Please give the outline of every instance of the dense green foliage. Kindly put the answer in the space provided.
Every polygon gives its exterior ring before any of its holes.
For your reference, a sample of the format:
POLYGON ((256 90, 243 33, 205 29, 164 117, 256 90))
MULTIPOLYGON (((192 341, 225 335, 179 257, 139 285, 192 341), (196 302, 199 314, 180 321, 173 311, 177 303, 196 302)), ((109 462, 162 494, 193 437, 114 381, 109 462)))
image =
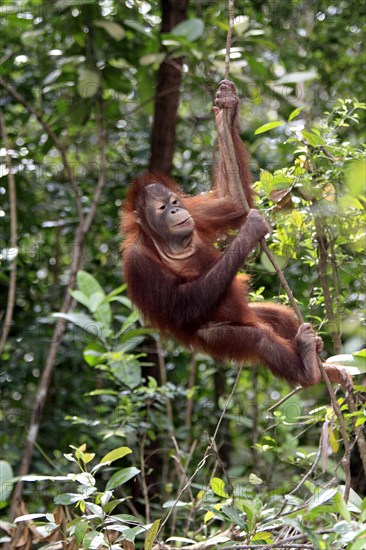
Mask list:
MULTIPOLYGON (((103 0, 6 1, 2 4, 1 107, 8 136, 12 170, 16 181, 17 247, 11 245, 11 217, 8 170, 3 149, 0 177, 0 323, 5 318, 11 265, 17 264, 15 306, 10 331, 1 356, 0 376, 2 405, 0 505, 5 519, 9 508, 13 478, 19 467, 39 381, 51 343, 56 318, 69 321, 60 347, 31 465, 32 481, 24 484, 26 508, 45 524, 41 536, 59 529, 59 510, 52 516, 55 503, 72 509, 67 531, 78 547, 97 548, 107 530, 119 535, 115 548, 125 540, 151 548, 162 522, 159 541, 172 536, 171 546, 187 545, 223 533, 211 547, 230 547, 230 526, 235 525, 238 542, 255 545, 272 543, 280 539, 307 541, 316 548, 364 548, 366 502, 353 491, 347 505, 344 498, 343 443, 324 385, 295 394, 273 410, 268 410, 290 390, 262 369, 243 369, 233 398, 227 402, 238 372, 234 365, 219 365, 205 356, 194 355, 144 328, 127 297, 121 274, 119 212, 130 179, 148 166, 156 71, 165 54, 185 57, 173 174, 189 193, 210 187, 214 127, 211 112, 213 95, 223 75, 228 14, 226 2, 191 2, 188 24, 161 37, 159 2, 103 0), (106 184, 83 250, 83 260, 72 295, 76 303, 69 313, 59 313, 72 266, 78 217, 89 212, 104 168, 106 184), (225 406, 229 405, 213 445, 211 439, 225 406), (160 381, 152 376, 151 362, 160 365, 160 381), (79 211, 74 190, 81 199, 79 211)), ((325 1, 260 2, 236 1, 236 21, 230 70, 241 96, 242 137, 251 152, 259 206, 275 226, 270 242, 306 318, 312 321, 325 340, 325 357, 344 351, 349 354, 365 348, 365 151, 362 142, 364 77, 361 52, 363 2, 325 1)), ((257 250, 246 269, 251 275, 253 300, 288 300, 264 257, 257 250)), ((349 436, 366 421, 363 407, 350 416, 348 401, 338 392, 349 436)), ((362 353, 352 361, 359 367, 366 361, 362 353)), ((362 391, 362 378, 356 377, 356 389, 362 391)))

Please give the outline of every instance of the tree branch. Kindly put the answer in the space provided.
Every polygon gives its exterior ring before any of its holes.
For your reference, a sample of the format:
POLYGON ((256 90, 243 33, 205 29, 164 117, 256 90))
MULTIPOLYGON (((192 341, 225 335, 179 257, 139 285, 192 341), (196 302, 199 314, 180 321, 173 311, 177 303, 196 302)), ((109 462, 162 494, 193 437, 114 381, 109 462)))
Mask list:
MULTIPOLYGON (((12 160, 9 153, 9 145, 6 124, 2 109, 0 107, 0 124, 1 134, 5 150, 5 162, 8 173, 9 191, 10 226, 10 248, 17 249, 17 222, 16 199, 16 189, 15 180, 13 172, 12 160)), ((15 302, 16 285, 17 255, 12 259, 10 259, 10 268, 9 289, 7 299, 7 303, 3 326, 0 337, 0 355, 1 355, 8 337, 12 321, 15 302)))
MULTIPOLYGON (((68 284, 65 292, 61 309, 61 313, 67 313, 73 304, 73 300, 70 294, 70 290, 74 288, 76 280, 76 276, 83 262, 83 251, 87 234, 95 217, 97 205, 98 205, 106 182, 105 123, 104 116, 104 105, 101 90, 98 95, 98 105, 99 109, 98 122, 98 134, 100 165, 100 173, 98 182, 90 208, 89 212, 83 221, 79 223, 73 243, 73 254, 68 284)), ((59 318, 56 324, 52 337, 52 341, 38 388, 34 406, 32 412, 28 431, 27 440, 18 476, 23 476, 28 473, 34 446, 39 430, 41 417, 44 407, 50 385, 57 355, 66 326, 66 320, 59 318)), ((15 490, 9 515, 11 521, 16 517, 16 511, 19 504, 22 492, 22 483, 20 482, 15 490)))

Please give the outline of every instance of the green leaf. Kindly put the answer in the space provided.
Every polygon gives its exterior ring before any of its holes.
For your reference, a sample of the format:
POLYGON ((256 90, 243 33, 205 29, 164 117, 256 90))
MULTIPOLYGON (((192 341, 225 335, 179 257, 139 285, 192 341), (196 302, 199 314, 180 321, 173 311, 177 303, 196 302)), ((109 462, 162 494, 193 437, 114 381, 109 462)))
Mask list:
POLYGON ((225 485, 224 481, 217 477, 215 477, 210 480, 210 486, 214 493, 219 496, 225 498, 230 498, 229 494, 225 492, 225 485))
POLYGON ((253 133, 256 135, 261 134, 268 131, 283 125, 286 123, 282 121, 274 121, 269 123, 268 123, 261 126, 253 133))
POLYGON ((102 327, 100 323, 86 315, 82 313, 70 313, 66 314, 62 313, 55 313, 51 316, 58 318, 62 318, 74 324, 80 328, 91 334, 98 337, 102 337, 102 327))
POLYGON ((65 505, 69 505, 77 502, 84 499, 84 495, 77 493, 64 493, 57 495, 54 499, 55 504, 65 505))
POLYGON ((77 274, 77 283, 79 288, 86 296, 91 297, 95 293, 99 292, 105 295, 103 289, 99 283, 96 278, 86 271, 80 270, 77 274))
POLYGON ((288 120, 289 122, 293 120, 295 118, 303 111, 305 107, 300 107, 291 112, 291 113, 288 118, 288 120))
POLYGON ((204 24, 202 20, 197 18, 193 18, 182 22, 177 25, 171 30, 169 34, 177 36, 183 36, 187 41, 192 42, 201 36, 202 36, 204 29, 204 24))
POLYGON ((85 295, 82 291, 78 290, 70 290, 69 292, 72 297, 80 303, 89 309, 90 309, 89 304, 89 297, 85 295))
POLYGON ((132 451, 130 448, 123 446, 125 447, 120 447, 113 450, 108 453, 101 459, 100 463, 106 463, 106 462, 110 463, 121 458, 122 458, 128 454, 132 453, 132 451))
POLYGON ((279 78, 276 82, 276 84, 280 84, 295 83, 303 82, 317 78, 317 73, 314 69, 309 71, 303 71, 288 73, 279 78))
POLYGON ((324 503, 332 499, 337 492, 337 488, 331 488, 327 489, 316 489, 316 490, 310 500, 308 506, 308 510, 311 510, 320 506, 324 503))
POLYGON ((97 343, 92 343, 94 344, 89 344, 83 351, 83 357, 86 362, 88 365, 93 367, 102 362, 102 358, 105 353, 106 353, 106 349, 101 345, 97 343))
POLYGON ((118 23, 108 20, 104 20, 102 21, 98 21, 93 24, 98 27, 103 28, 114 40, 119 41, 124 37, 125 33, 124 29, 118 23))
POLYGON ((249 482, 253 485, 259 485, 263 483, 263 480, 261 479, 253 473, 252 472, 249 476, 249 482))
POLYGON ((107 294, 106 298, 109 300, 114 297, 125 291, 127 287, 128 286, 124 283, 109 293, 107 294))
POLYGON ((130 19, 126 19, 123 24, 137 31, 151 39, 152 37, 151 33, 140 23, 138 21, 130 19))
POLYGON ((233 508, 232 507, 225 504, 221 509, 222 513, 234 524, 240 526, 241 528, 245 528, 246 524, 245 519, 233 508))
POLYGON ((140 473, 140 470, 134 467, 128 467, 130 468, 125 468, 114 473, 109 480, 106 486, 106 490, 111 490, 125 483, 140 473))
POLYGON ((326 361, 326 363, 333 364, 344 367, 348 367, 350 373, 352 374, 366 373, 366 358, 362 356, 353 355, 349 354, 341 354, 329 357, 326 361))
POLYGON ((122 383, 129 388, 133 389, 140 385, 142 377, 141 366, 136 357, 132 356, 127 356, 131 359, 126 358, 122 360, 114 361, 110 363, 110 368, 113 375, 122 383))
POLYGON ((61 9, 77 6, 84 5, 95 4, 95 0, 58 0, 56 3, 56 8, 61 9))
POLYGON ((97 549, 104 545, 104 538, 103 534, 97 531, 90 531, 85 535, 82 546, 84 548, 92 550, 93 549, 97 549))
POLYGON ((80 73, 77 89, 80 97, 85 98, 89 98, 93 97, 97 94, 100 84, 100 75, 98 72, 87 69, 83 69, 80 73))
MULTIPOLYGON (((265 253, 261 253, 260 260, 260 262, 264 269, 270 273, 274 273, 275 269, 273 265, 265 253)), ((276 261, 280 268, 283 268, 286 264, 286 258, 277 255, 272 253, 276 261)))
POLYGON ((101 519, 103 519, 105 515, 103 510, 102 507, 91 502, 87 502, 87 507, 90 512, 96 516, 101 519))
POLYGON ((342 495, 338 490, 337 492, 333 498, 334 501, 336 506, 339 513, 346 521, 350 522, 351 520, 351 515, 347 507, 347 505, 342 495))
POLYGON ((82 543, 88 529, 88 522, 80 520, 79 520, 77 524, 75 526, 74 535, 77 545, 78 549, 82 547, 82 543))
POLYGON ((166 56, 166 54, 161 52, 155 52, 157 53, 153 53, 142 56, 139 61, 140 65, 145 66, 156 64, 160 65, 162 63, 166 56))
POLYGON ((80 289, 89 299, 89 304, 95 318, 102 323, 104 327, 108 328, 110 325, 112 317, 111 309, 109 304, 106 300, 106 296, 103 289, 97 280, 92 275, 87 272, 80 270, 77 275, 77 283, 80 289))
POLYGON ((89 308, 92 313, 95 313, 98 309, 102 303, 105 298, 105 296, 104 292, 95 292, 90 296, 89 301, 89 308))
POLYGON ((4 460, 0 460, 0 502, 6 502, 11 494, 14 484, 12 480, 14 476, 12 466, 8 462, 4 460))
POLYGON ((21 34, 20 39, 24 46, 28 47, 37 46, 41 39, 43 39, 44 35, 44 31, 42 30, 34 30, 32 31, 28 31, 21 34))
POLYGON ((324 142, 322 138, 313 132, 302 130, 302 135, 304 138, 310 145, 316 147, 314 146, 324 145, 324 142))
POLYGON ((348 168, 346 172, 346 183, 350 191, 350 194, 355 197, 366 194, 366 160, 358 160, 351 163, 348 168))
POLYGON ((44 517, 47 515, 44 513, 34 513, 32 514, 28 514, 20 516, 17 517, 14 521, 14 523, 17 523, 23 521, 31 521, 35 519, 38 519, 42 517, 44 517))
POLYGON ((255 533, 255 534, 251 539, 251 541, 263 541, 269 544, 271 544, 273 541, 273 537, 271 533, 267 531, 259 531, 255 533))
POLYGON ((150 528, 147 534, 144 545, 144 550, 151 550, 153 546, 155 539, 156 536, 159 530, 161 519, 156 519, 150 528))

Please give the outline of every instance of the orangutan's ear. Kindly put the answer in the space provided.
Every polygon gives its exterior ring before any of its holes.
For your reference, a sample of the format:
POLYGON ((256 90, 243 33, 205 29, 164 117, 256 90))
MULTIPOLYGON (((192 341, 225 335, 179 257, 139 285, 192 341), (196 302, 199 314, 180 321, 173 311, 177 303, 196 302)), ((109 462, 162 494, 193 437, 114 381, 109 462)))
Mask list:
POLYGON ((141 217, 139 215, 137 210, 134 210, 133 213, 133 217, 134 221, 140 225, 141 225, 142 221, 141 223, 141 217))

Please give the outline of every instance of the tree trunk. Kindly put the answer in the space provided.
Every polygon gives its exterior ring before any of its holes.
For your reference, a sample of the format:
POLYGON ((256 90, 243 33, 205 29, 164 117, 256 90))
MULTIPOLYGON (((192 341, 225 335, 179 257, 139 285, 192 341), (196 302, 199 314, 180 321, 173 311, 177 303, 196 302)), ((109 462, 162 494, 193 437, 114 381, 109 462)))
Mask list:
MULTIPOLYGON (((172 166, 174 149, 177 114, 179 99, 179 89, 181 81, 183 57, 172 59, 166 58, 161 64, 158 72, 155 108, 151 145, 150 170, 158 170, 168 175, 172 172, 172 166)), ((168 32, 175 26, 186 19, 188 0, 162 0, 161 4, 162 8, 162 16, 161 33, 168 32)))

